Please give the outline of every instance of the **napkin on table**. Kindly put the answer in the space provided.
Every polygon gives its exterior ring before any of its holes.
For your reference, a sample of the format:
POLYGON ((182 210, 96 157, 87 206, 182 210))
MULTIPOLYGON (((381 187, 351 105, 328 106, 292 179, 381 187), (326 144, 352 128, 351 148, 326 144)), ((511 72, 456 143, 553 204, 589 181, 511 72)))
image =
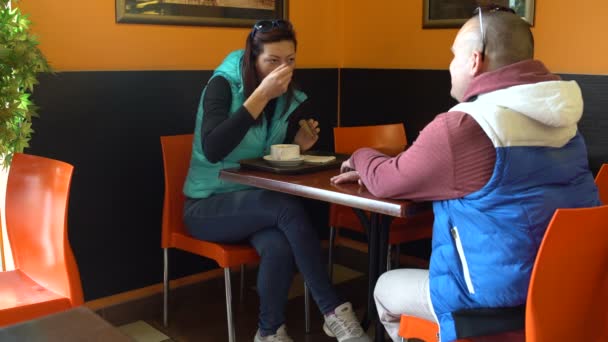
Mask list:
POLYGON ((330 162, 336 159, 336 157, 334 156, 328 156, 308 155, 302 155, 304 162, 321 164, 325 163, 330 162))

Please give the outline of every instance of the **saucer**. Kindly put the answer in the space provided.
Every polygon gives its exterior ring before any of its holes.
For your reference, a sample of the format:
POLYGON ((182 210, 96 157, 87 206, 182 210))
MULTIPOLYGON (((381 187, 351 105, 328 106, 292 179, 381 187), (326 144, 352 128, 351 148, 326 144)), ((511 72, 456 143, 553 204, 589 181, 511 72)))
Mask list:
POLYGON ((300 157, 288 160, 276 160, 272 159, 271 155, 266 155, 262 158, 269 163, 274 166, 297 166, 303 163, 304 159, 300 156, 300 157))

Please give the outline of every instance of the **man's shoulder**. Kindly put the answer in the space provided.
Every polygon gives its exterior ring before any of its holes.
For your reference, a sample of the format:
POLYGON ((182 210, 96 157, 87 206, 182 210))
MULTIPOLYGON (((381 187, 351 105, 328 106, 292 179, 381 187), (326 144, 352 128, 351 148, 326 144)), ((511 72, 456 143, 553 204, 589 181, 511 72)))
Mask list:
POLYGON ((447 129, 456 129, 471 127, 471 123, 476 124, 475 120, 472 116, 465 112, 461 111, 449 111, 440 114, 436 116, 433 122, 437 122, 445 125, 447 129))
POLYGON ((442 130, 445 134, 451 137, 450 140, 452 140, 456 137, 461 138, 479 134, 480 132, 483 133, 483 129, 475 119, 474 117, 467 113, 462 111, 448 111, 440 114, 433 120, 435 128, 438 130, 442 130))
POLYGON ((434 119, 424 127, 420 134, 428 138, 435 139, 454 135, 455 134, 461 134, 462 126, 461 128, 462 123, 470 120, 474 120, 470 116, 463 112, 450 111, 437 114, 434 119))

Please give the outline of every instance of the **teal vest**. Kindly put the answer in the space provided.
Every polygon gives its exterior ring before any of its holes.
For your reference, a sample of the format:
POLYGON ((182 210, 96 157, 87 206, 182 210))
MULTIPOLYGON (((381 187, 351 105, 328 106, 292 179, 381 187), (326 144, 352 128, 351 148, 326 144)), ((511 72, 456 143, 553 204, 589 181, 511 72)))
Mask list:
MULTIPOLYGON (((222 160, 215 163, 209 162, 205 156, 202 149, 201 127, 204 115, 203 104, 206 86, 201 96, 196 117, 191 159, 188 173, 183 190, 184 194, 190 198, 206 198, 215 193, 221 193, 241 190, 249 187, 243 185, 227 182, 219 179, 219 173, 222 169, 238 167, 240 160, 259 157, 269 154, 270 145, 284 142, 288 124, 288 119, 291 114, 307 97, 303 92, 296 91, 287 111, 285 111, 286 101, 285 95, 278 98, 273 116, 269 123, 265 115, 262 115, 262 123, 251 127, 241 141, 239 145, 222 160)), ((229 115, 233 115, 242 105, 245 100, 241 71, 241 63, 244 51, 238 50, 229 54, 219 67, 215 71, 211 78, 221 76, 227 80, 231 87, 232 101, 229 115)))

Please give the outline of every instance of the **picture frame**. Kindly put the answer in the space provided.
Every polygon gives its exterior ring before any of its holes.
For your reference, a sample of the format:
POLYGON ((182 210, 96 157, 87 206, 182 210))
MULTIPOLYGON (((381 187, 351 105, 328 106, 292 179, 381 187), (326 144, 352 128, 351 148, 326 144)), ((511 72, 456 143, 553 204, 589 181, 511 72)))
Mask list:
POLYGON ((168 25, 190 25, 236 27, 251 27, 256 21, 266 19, 287 19, 288 0, 116 0, 116 23, 125 23, 155 24, 168 25))
POLYGON ((459 28, 472 16, 475 9, 479 6, 485 6, 492 4, 513 8, 518 14, 532 26, 534 25, 535 0, 493 0, 488 1, 462 0, 423 0, 423 28, 459 28))

